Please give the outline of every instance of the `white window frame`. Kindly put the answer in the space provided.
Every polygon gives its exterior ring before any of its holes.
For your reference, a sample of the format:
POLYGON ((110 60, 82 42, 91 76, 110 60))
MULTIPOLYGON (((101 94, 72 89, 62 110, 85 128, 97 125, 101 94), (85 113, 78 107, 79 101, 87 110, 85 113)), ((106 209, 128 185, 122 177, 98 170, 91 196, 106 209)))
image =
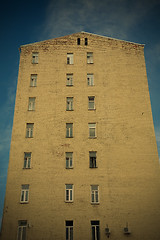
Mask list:
POLYGON ((27 238, 26 239, 27 227, 27 221, 25 220, 21 220, 19 221, 18 222, 18 229, 17 236, 17 240, 26 240, 27 238))
POLYGON ((37 74, 31 74, 30 87, 36 87, 37 85, 37 74))
POLYGON ((32 55, 32 64, 38 64, 38 54, 40 53, 37 52, 33 52, 32 55))
POLYGON ((89 154, 89 164, 90 168, 97 168, 97 152, 95 151, 90 151, 89 154))
POLYGON ((70 169, 73 168, 73 152, 66 152, 66 169, 70 169))
POLYGON ((26 126, 26 138, 33 138, 33 135, 34 123, 27 123, 26 126))
POLYGON ((87 76, 87 82, 88 86, 94 86, 94 74, 90 73, 88 73, 87 76))
POLYGON ((96 123, 88 123, 89 131, 89 138, 96 138, 96 123), (92 136, 92 129, 94 129, 94 136, 92 136))
POLYGON ((66 184, 65 187, 65 202, 73 202, 73 195, 74 189, 73 184, 66 184))
POLYGON ((88 110, 95 110, 95 96, 88 96, 88 110))
POLYGON ((92 235, 92 240, 100 240, 100 226, 99 221, 91 221, 91 225, 92 235))
POLYGON ((98 204, 99 202, 99 185, 91 185, 91 203, 94 204, 98 204))
POLYGON ((66 138, 72 138, 73 136, 73 123, 66 123, 66 138))
POLYGON ((69 111, 73 111, 73 97, 67 97, 66 100, 66 110, 69 111))
POLYGON ((29 152, 25 152, 24 155, 24 163, 23 168, 26 169, 30 169, 31 167, 31 154, 33 153, 29 152))
POLYGON ((66 221, 66 240, 73 240, 73 221, 66 221))
POLYGON ((68 65, 72 65, 73 63, 73 53, 67 53, 67 63, 68 65))
POLYGON ((93 64, 93 52, 87 52, 87 64, 93 64))
POLYGON ((73 74, 71 73, 72 74, 68 74, 70 73, 66 74, 66 86, 73 86, 73 74))
POLYGON ((35 109, 35 102, 36 98, 34 97, 29 97, 29 101, 28 108, 29 111, 34 111, 35 109))
POLYGON ((23 203, 28 203, 29 201, 29 184, 23 184, 21 187, 21 193, 20 202, 23 203))

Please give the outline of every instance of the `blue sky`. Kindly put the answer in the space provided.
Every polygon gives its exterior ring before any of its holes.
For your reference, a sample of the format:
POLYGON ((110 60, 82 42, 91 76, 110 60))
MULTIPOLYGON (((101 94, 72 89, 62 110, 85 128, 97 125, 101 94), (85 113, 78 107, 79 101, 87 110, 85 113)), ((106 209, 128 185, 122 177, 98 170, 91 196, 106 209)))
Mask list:
POLYGON ((0 167, 0 222, 1 220, 4 200, 10 144, 16 92, 16 87, 18 74, 19 56, 19 52, 18 48, 22 45, 52 38, 66 35, 81 31, 84 31, 106 36, 125 40, 145 44, 145 55, 148 79, 151 101, 154 124, 158 150, 160 156, 160 0, 70 0, 72 1, 61 0, 17 1, 6 1, 1 3, 0 26, 0 38, 1 54, 0 77, 0 167))

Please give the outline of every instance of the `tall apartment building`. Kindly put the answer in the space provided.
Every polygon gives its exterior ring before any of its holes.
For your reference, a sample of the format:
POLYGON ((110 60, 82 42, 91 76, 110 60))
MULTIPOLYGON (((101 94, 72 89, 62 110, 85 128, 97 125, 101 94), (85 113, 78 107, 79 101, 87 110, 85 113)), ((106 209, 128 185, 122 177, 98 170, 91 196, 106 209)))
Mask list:
POLYGON ((104 240, 108 238, 115 240, 131 239, 136 240, 160 240, 160 177, 158 156, 153 124, 144 57, 144 45, 110 38, 84 32, 26 45, 20 46, 20 62, 12 136, 6 193, 2 227, 2 240, 104 240))

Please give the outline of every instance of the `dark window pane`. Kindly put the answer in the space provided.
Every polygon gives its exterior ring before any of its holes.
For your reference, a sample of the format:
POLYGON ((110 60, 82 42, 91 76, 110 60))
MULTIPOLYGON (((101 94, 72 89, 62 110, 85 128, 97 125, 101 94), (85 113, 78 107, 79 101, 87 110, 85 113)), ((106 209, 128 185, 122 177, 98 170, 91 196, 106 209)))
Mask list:
POLYGON ((93 225, 92 230, 92 240, 95 240, 95 227, 93 225))
POLYGON ((80 38, 77 38, 77 45, 80 45, 80 38))
POLYGON ((73 221, 66 221, 66 226, 73 226, 73 221))

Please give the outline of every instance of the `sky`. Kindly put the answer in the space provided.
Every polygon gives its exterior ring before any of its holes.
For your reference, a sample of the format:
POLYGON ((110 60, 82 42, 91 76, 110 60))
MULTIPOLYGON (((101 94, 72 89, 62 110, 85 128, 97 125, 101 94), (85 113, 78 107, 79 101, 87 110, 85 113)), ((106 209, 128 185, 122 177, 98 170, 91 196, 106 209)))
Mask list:
POLYGON ((0 54, 1 58, 0 71, 0 222, 1 222, 4 200, 8 166, 11 136, 15 102, 19 63, 19 46, 66 35, 78 32, 83 31, 133 42, 145 44, 145 57, 151 102, 158 151, 160 157, 160 0, 70 0, 38 0, 11 1, 6 0, 1 3, 0 24, 0 43, 1 49, 0 54))

